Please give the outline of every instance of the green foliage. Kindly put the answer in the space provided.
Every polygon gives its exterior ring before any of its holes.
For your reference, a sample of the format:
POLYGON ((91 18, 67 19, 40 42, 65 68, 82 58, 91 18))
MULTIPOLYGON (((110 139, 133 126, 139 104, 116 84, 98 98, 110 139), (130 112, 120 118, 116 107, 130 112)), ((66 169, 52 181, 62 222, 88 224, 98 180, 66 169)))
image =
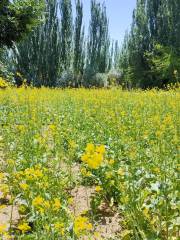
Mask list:
POLYGON ((92 0, 91 3, 91 18, 89 28, 89 36, 87 46, 87 52, 88 50, 87 57, 87 66, 90 66, 92 72, 97 73, 97 72, 104 73, 106 72, 108 67, 109 47, 110 44, 109 39, 108 20, 107 18, 105 5, 102 5, 94 0, 92 0))
POLYGON ((6 0, 2 0, 0 3, 0 76, 5 77, 3 78, 10 82, 14 84, 15 80, 14 71, 15 65, 11 58, 9 53, 6 47, 15 49, 15 43, 18 42, 27 36, 42 20, 42 12, 44 8, 44 0, 37 0, 39 1, 33 0, 34 1, 28 0, 16 0, 12 1, 6 0))
POLYGON ((131 30, 128 35, 125 36, 124 42, 120 56, 120 68, 124 77, 124 82, 129 83, 134 87, 148 88, 149 87, 161 87, 169 83, 179 82, 178 76, 180 69, 180 57, 179 53, 180 45, 179 39, 180 35, 180 14, 178 10, 180 7, 180 2, 177 0, 168 1, 146 0, 138 0, 136 8, 133 14, 133 20, 131 30))
POLYGON ((19 72, 27 79, 29 84, 36 86, 63 87, 68 86, 77 87, 82 85, 87 86, 102 85, 102 83, 97 84, 96 73, 104 73, 108 71, 110 67, 110 59, 114 57, 109 52, 110 42, 109 38, 108 23, 105 6, 100 4, 95 1, 92 1, 91 13, 92 15, 89 28, 90 30, 87 45, 85 41, 83 21, 83 5, 80 0, 76 1, 76 14, 74 24, 73 24, 71 0, 46 0, 45 19, 43 23, 39 26, 22 42, 13 48, 13 54, 9 54, 9 62, 11 62, 15 72, 19 72), (85 48, 89 48, 86 52, 85 48), (73 78, 70 81, 69 77, 73 78))
MULTIPOLYGON (((68 88, 64 90, 43 88, 39 89, 23 88, 15 88, 0 91, 0 141, 1 155, 4 160, 0 166, 0 182, 1 198, 6 194, 11 204, 20 210, 21 215, 20 224, 24 222, 32 226, 32 231, 24 234, 18 231, 9 232, 15 239, 48 240, 66 240, 83 239, 83 237, 76 238, 70 237, 72 231, 75 213, 88 209, 89 203, 82 209, 81 197, 89 202, 90 191, 94 192, 95 197, 92 203, 93 211, 89 211, 91 221, 96 219, 95 211, 100 213, 103 218, 110 216, 109 205, 115 214, 112 218, 113 221, 116 214, 120 216, 120 236, 115 237, 111 235, 112 239, 153 240, 176 240, 179 232, 179 214, 178 210, 179 198, 179 135, 178 131, 179 117, 179 105, 180 97, 179 90, 164 91, 160 90, 142 91, 138 90, 129 92, 118 89, 107 90, 103 89, 90 90, 84 89, 73 90, 68 88), (63 223, 65 235, 61 236, 61 229, 55 229, 55 222, 63 223), (59 203, 54 209, 54 201, 58 198, 61 204, 58 210, 59 203), (93 187, 86 188, 82 191, 82 183, 93 187), (41 196, 39 205, 33 200, 41 196), (70 196, 74 197, 73 204, 69 205, 70 196), (102 206, 99 212, 98 205, 102 206), (25 206, 24 214, 21 213, 25 206), (2 180, 2 172, 4 176, 2 180)), ((84 239, 98 239, 86 234, 84 239)), ((95 221, 94 228, 98 225, 100 221, 95 221)), ((108 239, 104 230, 103 232, 104 238, 108 239)), ((106 227, 109 228, 109 220, 106 227)))
POLYGON ((13 57, 15 68, 16 66, 16 71, 20 72, 27 78, 29 85, 30 83, 36 86, 55 86, 58 76, 59 71, 60 55, 60 22, 57 16, 58 6, 58 2, 55 0, 46 0, 46 10, 45 19, 43 23, 35 29, 35 31, 30 34, 28 38, 24 41, 17 45, 17 49, 14 49, 14 53, 13 57))
POLYGON ((152 77, 152 83, 149 82, 149 86, 150 84, 153 86, 155 85, 159 87, 162 87, 167 84, 172 82, 176 82, 178 81, 177 77, 178 71, 178 66, 180 66, 180 59, 167 47, 163 47, 162 45, 158 44, 156 44, 152 52, 148 52, 145 54, 148 64, 150 68, 149 72, 152 77))
POLYGON ((114 50, 114 63, 113 64, 115 69, 118 69, 119 65, 119 59, 120 55, 119 57, 120 51, 118 41, 115 41, 114 50))
POLYGON ((70 68, 71 64, 72 56, 72 36, 73 32, 72 23, 72 7, 71 0, 60 0, 60 4, 61 22, 60 40, 61 48, 60 57, 61 63, 62 67, 61 65, 62 70, 66 70, 70 68))
POLYGON ((1 77, 8 82, 12 84, 14 84, 14 75, 12 71, 12 68, 10 66, 9 57, 8 59, 6 48, 0 48, 0 77, 1 77))
POLYGON ((13 53, 7 54, 6 63, 2 61, 4 66, 7 64, 6 69, 10 69, 14 72, 18 71, 32 84, 36 86, 47 86, 54 87, 58 85, 78 87, 83 85, 87 87, 92 86, 102 85, 96 78, 97 73, 106 73, 112 69, 121 72, 122 78, 120 82, 129 89, 136 87, 144 88, 161 87, 170 83, 176 83, 179 81, 180 63, 180 11, 180 0, 165 1, 157 0, 137 0, 137 5, 133 13, 132 23, 130 32, 125 35, 124 42, 120 52, 118 42, 110 41, 109 32, 109 24, 105 4, 102 4, 95 0, 91 0, 91 16, 89 26, 89 32, 87 38, 85 36, 83 22, 83 5, 81 0, 75 0, 76 13, 74 23, 72 12, 72 0, 45 0, 44 22, 38 27, 34 28, 43 18, 41 13, 44 7, 43 0, 16 0, 12 1, 4 0, 0 2, 0 47, 5 45, 9 47, 13 48, 13 53), (32 32, 23 42, 19 43, 15 46, 14 42, 18 42, 30 32, 32 32), (72 76, 72 81, 69 80, 69 76, 72 76))
POLYGON ((74 29, 74 40, 73 59, 73 70, 76 76, 77 80, 75 84, 77 86, 81 85, 80 84, 78 76, 81 78, 84 71, 84 67, 85 61, 84 62, 85 56, 85 52, 84 47, 85 49, 84 36, 84 26, 82 25, 83 17, 83 5, 81 1, 79 0, 77 0, 76 3, 76 15, 74 29))
POLYGON ((16 0, 12 1, 6 0, 2 0, 0 4, 0 47, 5 46, 12 47, 14 42, 20 41, 24 36, 25 36, 38 24, 41 19, 41 12, 43 8, 43 0, 16 0))

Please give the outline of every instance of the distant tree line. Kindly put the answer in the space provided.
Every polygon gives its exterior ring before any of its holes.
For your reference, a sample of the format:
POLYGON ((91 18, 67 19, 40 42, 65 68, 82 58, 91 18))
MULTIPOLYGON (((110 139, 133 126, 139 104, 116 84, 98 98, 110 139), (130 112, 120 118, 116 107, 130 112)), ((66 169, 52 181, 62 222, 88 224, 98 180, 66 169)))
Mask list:
POLYGON ((84 86, 88 87, 93 86, 103 86, 107 80, 107 76, 106 73, 115 65, 114 54, 111 54, 111 49, 112 45, 110 40, 109 31, 109 23, 106 12, 106 7, 95 0, 91 0, 91 16, 89 26, 88 36, 85 36, 85 33, 83 21, 83 4, 81 0, 75 0, 75 17, 73 20, 72 8, 72 4, 71 0, 45 0, 45 8, 44 21, 23 41, 15 45, 8 58, 9 65, 12 71, 21 73, 28 83, 38 87, 40 86, 59 87, 65 87, 69 86, 74 87, 84 86))
POLYGON ((12 80, 14 74, 9 71, 10 59, 8 57, 8 52, 6 48, 14 48, 15 44, 19 42, 27 36, 37 25, 41 23, 42 19, 42 13, 44 10, 44 0, 1 0, 0 3, 0 77, 4 77, 8 79, 12 80))
POLYGON ((72 0, 18 0, 14 1, 6 0, 2 0, 0 4, 0 75, 15 81, 16 85, 21 85, 24 78, 30 86, 31 85, 38 87, 42 86, 55 87, 78 87, 82 86, 89 87, 95 86, 97 87, 106 86, 109 84, 120 84, 127 88, 142 88, 163 87, 170 83, 177 83, 180 78, 180 0, 137 0, 137 5, 133 12, 132 22, 130 31, 126 32, 123 44, 119 47, 118 41, 114 41, 110 38, 109 29, 109 22, 106 11, 106 5, 98 2, 98 0, 91 0, 91 14, 88 31, 85 35, 85 28, 83 20, 83 5, 82 0, 75 0, 75 15, 73 18, 72 0))
POLYGON ((180 77, 180 0, 137 0, 136 8, 133 13, 133 19, 130 31, 125 36, 123 45, 120 54, 120 69, 123 75, 123 82, 129 87, 138 87, 143 88, 162 87, 170 83, 175 83, 179 81, 180 77))

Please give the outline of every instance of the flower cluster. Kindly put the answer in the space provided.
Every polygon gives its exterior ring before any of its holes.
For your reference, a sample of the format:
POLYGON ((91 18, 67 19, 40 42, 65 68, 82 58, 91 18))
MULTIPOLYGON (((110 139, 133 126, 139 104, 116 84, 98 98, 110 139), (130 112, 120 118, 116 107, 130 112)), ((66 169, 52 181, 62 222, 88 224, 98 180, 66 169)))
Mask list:
POLYGON ((93 144, 89 143, 86 148, 84 153, 81 158, 82 161, 87 164, 90 169, 98 169, 101 165, 103 161, 105 152, 105 147, 104 145, 96 146, 93 144))
POLYGON ((81 216, 77 216, 74 221, 74 232, 77 236, 86 235, 88 231, 92 230, 93 228, 92 224, 90 223, 88 218, 80 215, 81 216))
POLYGON ((8 85, 6 81, 1 77, 0 78, 0 89, 4 89, 8 87, 8 85))
MULTIPOLYGON (((178 202, 178 192, 179 160, 178 156, 179 140, 177 125, 179 118, 178 104, 180 100, 179 90, 170 88, 166 91, 153 89, 146 91, 134 90, 130 92, 117 89, 96 89, 92 90, 82 89, 75 90, 71 89, 64 90, 43 88, 13 88, 7 87, 5 91, 0 89, 0 120, 1 124, 0 131, 0 199, 5 205, 0 205, 0 215, 7 203, 15 209, 19 210, 20 220, 17 224, 12 237, 16 239, 34 239, 44 237, 48 240, 55 239, 67 240, 72 238, 79 239, 85 238, 97 239, 93 230, 99 229, 98 222, 95 214, 99 214, 99 207, 109 206, 113 211, 119 212, 122 219, 120 229, 120 236, 111 235, 111 239, 177 239, 179 229, 178 202), (87 191, 87 199, 89 195, 88 190, 92 191, 91 216, 85 215, 74 217, 77 202, 74 194, 82 185, 87 191), (105 144, 106 146, 91 143, 105 144), (81 165, 78 160, 81 156, 81 165), (85 143, 88 143, 84 150, 85 143)), ((12 229, 8 233, 8 226, 2 225, 0 220, 0 239, 10 239, 8 235, 12 235, 12 229)), ((2 88, 6 88, 3 81, 2 88)))
POLYGON ((19 224, 18 227, 18 228, 23 234, 31 230, 31 228, 28 223, 21 223, 23 224, 19 224))

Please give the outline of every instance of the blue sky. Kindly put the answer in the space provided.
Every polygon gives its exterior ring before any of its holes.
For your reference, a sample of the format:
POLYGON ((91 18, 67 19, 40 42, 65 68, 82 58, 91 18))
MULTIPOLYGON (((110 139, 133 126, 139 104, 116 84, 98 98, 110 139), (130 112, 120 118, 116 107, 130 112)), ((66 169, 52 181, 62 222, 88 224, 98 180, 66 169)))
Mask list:
MULTIPOLYGON (((107 14, 109 18, 109 26, 111 38, 117 40, 121 43, 122 42, 124 37, 125 31, 129 28, 132 21, 132 12, 135 7, 136 3, 136 0, 100 0, 98 1, 102 3, 105 2, 107 9, 107 14)), ((81 0, 83 1, 84 9, 84 22, 87 30, 89 21, 90 15, 90 0, 81 0)))

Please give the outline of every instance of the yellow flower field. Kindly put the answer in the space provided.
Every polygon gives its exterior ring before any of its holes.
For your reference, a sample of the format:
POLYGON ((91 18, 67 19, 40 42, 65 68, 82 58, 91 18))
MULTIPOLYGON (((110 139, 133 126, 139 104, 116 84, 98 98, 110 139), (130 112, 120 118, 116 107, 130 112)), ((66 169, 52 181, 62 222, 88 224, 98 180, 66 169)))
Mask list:
POLYGON ((179 238, 178 185, 178 175, 180 167, 178 161, 179 139, 178 133, 179 127, 179 110, 180 95, 178 90, 160 91, 156 90, 144 91, 135 90, 130 92, 117 89, 93 89, 89 90, 83 89, 74 90, 70 89, 32 89, 23 87, 18 89, 0 89, 0 205, 0 218, 2 209, 8 205, 18 209, 19 215, 17 221, 13 221, 10 213, 8 224, 2 224, 0 219, 0 239, 28 239, 47 240, 60 239, 64 240, 77 239, 110 239, 98 232, 98 223, 99 210, 104 203, 114 212, 118 212, 122 220, 119 232, 112 235, 112 239, 156 240, 165 239, 174 240, 179 238), (72 210, 73 200, 72 191, 82 185, 95 190, 89 200, 91 208, 79 214, 75 214, 72 210))

